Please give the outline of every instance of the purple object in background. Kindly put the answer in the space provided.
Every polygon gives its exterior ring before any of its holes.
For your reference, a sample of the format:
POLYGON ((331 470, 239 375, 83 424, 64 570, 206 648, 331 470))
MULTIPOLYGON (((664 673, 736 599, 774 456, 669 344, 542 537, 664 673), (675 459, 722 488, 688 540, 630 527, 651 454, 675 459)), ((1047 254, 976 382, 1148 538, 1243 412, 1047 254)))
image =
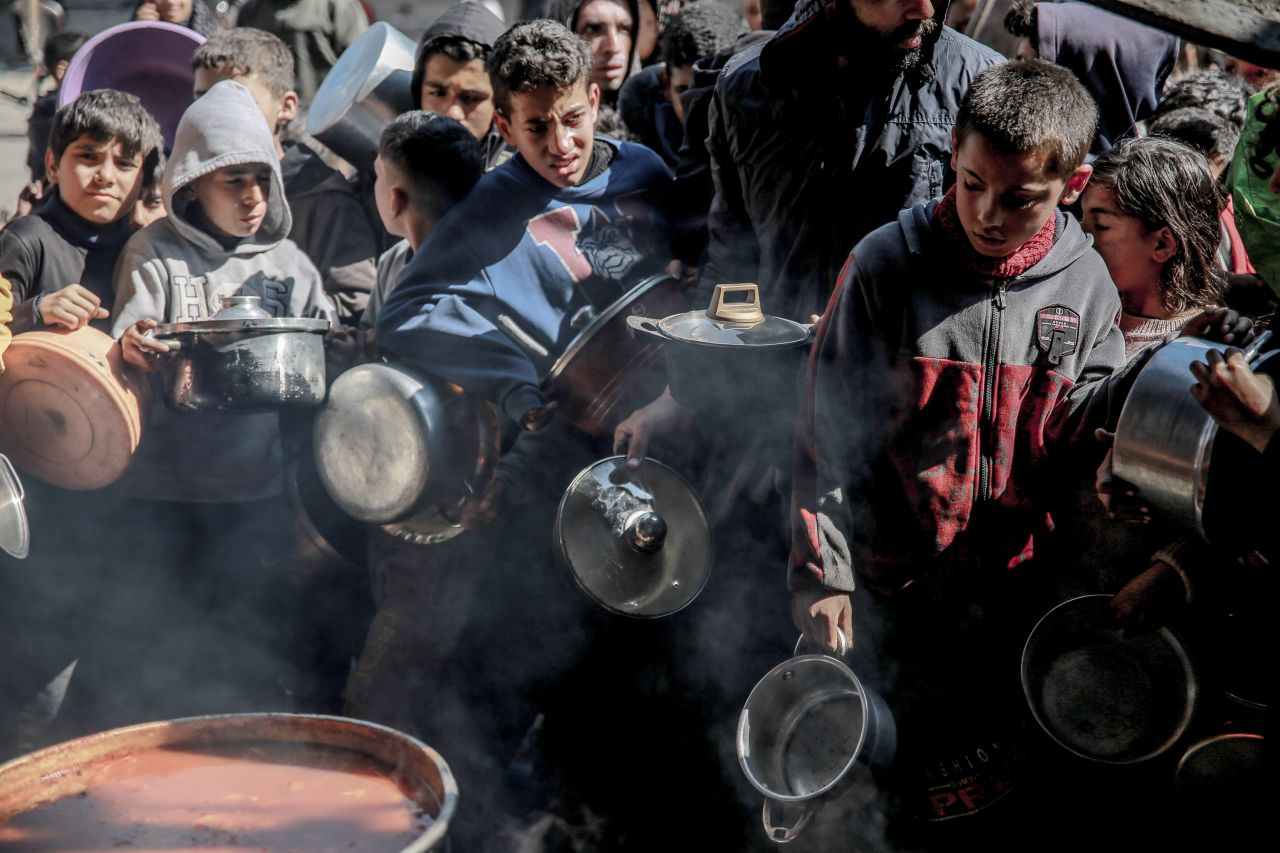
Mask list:
POLYGON ((113 88, 136 95, 160 124, 166 148, 170 150, 180 117, 192 102, 194 79, 191 61, 196 48, 205 41, 204 37, 183 26, 164 22, 134 21, 109 28, 90 39, 74 54, 59 91, 59 108, 71 102, 83 92, 106 88, 113 88))

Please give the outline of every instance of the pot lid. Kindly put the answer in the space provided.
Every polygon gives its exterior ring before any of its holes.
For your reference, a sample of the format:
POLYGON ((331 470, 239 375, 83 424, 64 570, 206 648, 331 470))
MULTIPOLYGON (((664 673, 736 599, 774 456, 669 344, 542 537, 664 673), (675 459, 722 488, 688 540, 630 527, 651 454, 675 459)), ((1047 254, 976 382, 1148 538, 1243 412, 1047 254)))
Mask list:
POLYGON ((556 517, 555 536, 558 552, 583 590, 601 605, 615 613, 637 617, 661 617, 680 611, 699 594, 709 575, 712 559, 712 544, 708 520, 702 504, 688 483, 671 468, 647 458, 636 471, 627 470, 625 456, 615 456, 596 462, 579 473, 563 495, 556 517))
POLYGON ((0 548, 16 559, 23 559, 27 557, 29 548, 29 526, 23 503, 25 495, 20 479, 6 456, 0 453, 0 548))
POLYGON ((789 347, 807 342, 811 336, 811 327, 786 319, 763 314, 757 284, 717 284, 707 311, 693 311, 671 316, 657 322, 659 329, 667 336, 675 340, 702 346, 747 347, 789 347))

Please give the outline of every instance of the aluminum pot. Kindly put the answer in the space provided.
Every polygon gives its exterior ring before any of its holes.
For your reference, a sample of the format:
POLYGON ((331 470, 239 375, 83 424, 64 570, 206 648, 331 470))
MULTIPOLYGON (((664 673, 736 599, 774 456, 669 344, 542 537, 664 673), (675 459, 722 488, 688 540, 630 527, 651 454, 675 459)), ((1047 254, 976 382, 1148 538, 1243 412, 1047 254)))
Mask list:
POLYGON ((730 404, 738 407, 776 409, 779 401, 794 398, 798 372, 813 339, 813 327, 763 313, 757 284, 718 284, 706 311, 691 311, 659 319, 632 315, 626 321, 632 329, 664 344, 668 379, 671 396, 686 407, 707 410, 730 404))
MULTIPOLYGON (((362 761, 372 759, 380 777, 392 780, 431 822, 418 837, 400 849, 400 853, 423 853, 447 848, 447 827, 457 808, 458 787, 447 764, 435 750, 404 733, 372 723, 329 716, 266 713, 196 717, 143 724, 96 734, 43 749, 0 765, 0 834, 9 819, 49 803, 93 793, 94 778, 111 779, 112 767, 134 755, 150 751, 199 752, 207 750, 253 759, 267 747, 302 747, 308 749, 297 753, 305 767, 308 752, 331 754, 340 762, 345 754, 362 761)), ((203 824, 218 814, 221 803, 211 803, 208 816, 193 814, 192 846, 238 846, 235 840, 203 824)), ((371 838, 324 837, 325 848, 356 846, 371 838)), ((294 828, 285 822, 297 822, 296 814, 282 815, 278 831, 294 828)), ((94 815, 106 826, 112 815, 94 815)), ((66 849, 81 849, 70 837, 66 849)), ((144 825, 135 819, 121 829, 144 825)))
POLYGON ((896 727, 891 713, 879 695, 866 688, 844 661, 824 654, 799 654, 776 666, 754 686, 740 715, 736 741, 739 763, 749 782, 765 797, 762 816, 765 832, 773 842, 784 843, 796 839, 828 799, 848 797, 865 805, 877 795, 875 775, 889 767, 897 748, 896 727), (778 811, 796 812, 786 823, 777 818, 778 811))
POLYGON ((324 335, 331 328, 327 319, 255 317, 220 318, 221 312, 214 319, 157 326, 151 333, 155 339, 169 344, 171 352, 163 357, 162 368, 165 403, 179 412, 227 411, 259 411, 290 407, 315 407, 325 399, 326 385, 324 335))
POLYGON ((30 534, 28 521, 24 506, 25 492, 19 476, 6 456, 0 453, 0 549, 17 559, 25 559, 29 554, 30 534))
POLYGON ((644 280, 589 321, 552 366, 544 382, 549 397, 558 403, 558 416, 589 435, 609 435, 621 420, 659 396, 668 382, 662 344, 650 337, 632 335, 628 330, 629 317, 683 310, 688 307, 688 287, 677 279, 659 274, 644 280))
POLYGON ((482 499, 493 479, 500 450, 496 408, 450 384, 400 364, 369 363, 348 370, 333 383, 327 403, 318 411, 313 431, 315 464, 322 484, 338 506, 353 518, 382 525, 395 536, 421 545, 444 541, 463 532, 458 522, 468 502, 482 499))
MULTIPOLYGON (((1270 789, 1264 761, 1264 736, 1244 731, 1216 735, 1200 740, 1188 748, 1179 761, 1174 774, 1180 817, 1193 823, 1207 821, 1217 828, 1230 827, 1238 831, 1250 824, 1259 824, 1267 820, 1267 793, 1270 789)), ((1241 840, 1251 837, 1240 832, 1241 840)))
POLYGON ((1151 759, 1167 751, 1184 735, 1193 718, 1199 693, 1197 677, 1185 648, 1175 633, 1164 627, 1150 633, 1128 634, 1115 623, 1110 607, 1112 595, 1085 595, 1060 603, 1041 618, 1025 642, 1021 663, 1021 681, 1027 701, 1038 725, 1058 745, 1079 757, 1105 764, 1131 764, 1151 759))

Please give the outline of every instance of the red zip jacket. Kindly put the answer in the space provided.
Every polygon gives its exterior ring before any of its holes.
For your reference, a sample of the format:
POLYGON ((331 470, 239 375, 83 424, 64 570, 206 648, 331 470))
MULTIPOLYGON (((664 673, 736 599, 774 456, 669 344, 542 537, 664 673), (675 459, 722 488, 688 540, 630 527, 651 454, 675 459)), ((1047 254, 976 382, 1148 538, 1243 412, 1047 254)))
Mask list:
POLYGON ((856 578, 888 596, 912 584, 986 576, 1015 567, 1031 556, 1033 535, 1048 524, 1046 509, 1054 490, 1071 488, 1062 465, 1069 440, 1115 420, 1126 384, 1117 372, 1125 365, 1123 337, 1115 322, 1121 302, 1103 261, 1076 221, 1058 212, 1049 253, 1021 274, 1010 278, 984 278, 975 273, 934 216, 938 201, 912 207, 859 242, 845 264, 811 353, 798 433, 793 504, 792 586, 816 582, 833 591, 852 592, 856 578))

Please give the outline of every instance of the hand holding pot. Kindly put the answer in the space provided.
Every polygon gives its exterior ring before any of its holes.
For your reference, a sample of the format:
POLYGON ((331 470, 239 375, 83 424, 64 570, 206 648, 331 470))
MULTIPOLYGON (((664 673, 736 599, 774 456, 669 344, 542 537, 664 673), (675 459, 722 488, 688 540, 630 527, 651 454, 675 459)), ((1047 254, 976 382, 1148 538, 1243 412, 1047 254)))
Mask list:
POLYGON ((1126 628, 1135 630, 1154 629, 1172 621, 1186 603, 1186 588, 1181 576, 1173 566, 1162 560, 1153 560, 1149 568, 1128 582, 1111 600, 1111 611, 1117 622, 1126 628))
POLYGON ((156 358, 171 351, 170 347, 167 343, 157 340, 143 333, 158 327, 158 322, 152 319, 141 319, 130 326, 121 337, 120 342, 123 357, 128 364, 144 371, 153 371, 157 366, 156 358))
POLYGON ((1115 434, 1100 428, 1095 431, 1095 439, 1109 448, 1095 474, 1095 489, 1099 500, 1107 514, 1108 519, 1120 521, 1129 524, 1146 524, 1150 522, 1150 509, 1141 500, 1135 487, 1130 483, 1114 475, 1113 464, 1114 453, 1112 447, 1115 441, 1115 434))
POLYGON ((1271 438, 1280 427, 1280 407, 1274 383, 1270 377, 1253 372, 1241 350, 1230 349, 1224 359, 1223 354, 1212 350, 1207 353, 1205 362, 1193 362, 1189 367, 1197 382, 1190 389, 1192 394, 1220 426, 1236 435, 1260 452, 1264 451, 1271 438))
POLYGON ((104 319, 109 316, 109 312, 101 306, 101 300, 91 291, 79 284, 73 283, 41 299, 38 308, 41 322, 46 326, 59 326, 72 331, 80 328, 95 319, 104 319))
POLYGON ((650 442, 655 438, 663 438, 688 428, 692 417, 692 411, 686 408, 672 398, 667 388, 659 398, 632 413, 614 429, 613 453, 627 455, 627 468, 636 470, 647 455, 650 442))
POLYGON ((1255 336, 1252 329, 1252 322, 1249 318, 1241 316, 1235 309, 1219 307, 1203 311, 1184 325, 1180 337, 1198 337, 1226 344, 1242 346, 1250 342, 1255 336))
POLYGON ((843 654, 840 632, 845 636, 849 650, 853 645, 852 603, 849 594, 835 593, 819 587, 798 590, 792 594, 792 614, 795 624, 801 631, 805 642, 824 651, 843 654))

